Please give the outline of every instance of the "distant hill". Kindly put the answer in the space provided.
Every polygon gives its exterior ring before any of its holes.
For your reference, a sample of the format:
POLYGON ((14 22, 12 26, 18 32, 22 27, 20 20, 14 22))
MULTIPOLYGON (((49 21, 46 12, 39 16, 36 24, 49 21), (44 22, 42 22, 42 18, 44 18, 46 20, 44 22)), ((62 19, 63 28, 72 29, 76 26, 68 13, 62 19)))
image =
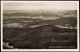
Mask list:
POLYGON ((54 20, 50 20, 40 21, 39 23, 35 22, 38 24, 43 24, 54 25, 58 25, 65 26, 67 23, 69 26, 76 27, 77 25, 77 19, 75 18, 61 18, 59 19, 54 20))
POLYGON ((28 27, 37 26, 50 25, 58 25, 65 26, 66 24, 70 26, 75 27, 77 26, 77 19, 75 18, 62 18, 54 20, 43 20, 37 19, 33 19, 29 18, 31 19, 23 18, 21 18, 17 19, 16 18, 12 19, 4 20, 4 27, 18 28, 23 28, 28 27))
POLYGON ((10 28, 4 28, 4 39, 5 41, 9 41, 10 42, 9 45, 13 45, 15 49, 16 48, 22 48, 27 49, 25 48, 29 49, 33 49, 36 48, 37 49, 42 48, 40 49, 45 48, 49 48, 49 46, 57 46, 55 45, 60 46, 71 46, 69 45, 75 46, 74 48, 76 48, 76 43, 78 42, 76 42, 77 38, 77 33, 76 35, 77 31, 76 29, 65 29, 50 25, 44 25, 46 26, 35 27, 37 28, 25 29, 17 29, 19 28, 13 29, 15 28, 11 29, 12 28, 8 29, 10 28))
POLYGON ((60 19, 54 20, 54 24, 60 25, 69 24, 72 26, 74 25, 75 27, 77 24, 77 19, 75 18, 62 18, 60 19))
POLYGON ((44 26, 44 24, 51 25, 49 24, 56 25, 61 25, 65 26, 63 25, 67 24, 71 26, 76 27, 77 25, 77 10, 68 10, 54 11, 33 11, 35 10, 31 11, 27 11, 23 10, 25 11, 21 10, 22 11, 18 10, 4 10, 3 13, 4 17, 3 18, 4 23, 3 21, 4 25, 4 27, 12 27, 19 28, 17 27, 22 28, 24 28, 24 26, 28 26, 26 27, 33 26, 37 26, 35 25, 39 26, 43 24, 44 26), (14 24, 15 24, 15 25, 14 26, 14 24))
MULTIPOLYGON (((35 18, 35 17, 38 17, 40 16, 43 17, 43 19, 46 19, 47 17, 48 19, 51 18, 51 19, 54 19, 54 18, 63 18, 63 17, 68 18, 68 17, 77 17, 77 10, 61 10, 61 11, 20 11, 20 10, 8 10, 8 11, 5 11, 3 13, 4 16, 8 16, 7 18, 9 18, 9 16, 14 16, 15 17, 15 16, 23 16, 24 17, 24 16, 27 16, 25 18, 27 18, 27 17, 32 17, 35 18), (53 17, 55 17, 53 18, 53 17), (48 17, 49 17, 49 18, 48 17)), ((19 17, 17 17, 18 19, 19 17)), ((4 17, 4 18, 6 18, 4 17)), ((12 18, 13 18, 13 17, 12 18)))

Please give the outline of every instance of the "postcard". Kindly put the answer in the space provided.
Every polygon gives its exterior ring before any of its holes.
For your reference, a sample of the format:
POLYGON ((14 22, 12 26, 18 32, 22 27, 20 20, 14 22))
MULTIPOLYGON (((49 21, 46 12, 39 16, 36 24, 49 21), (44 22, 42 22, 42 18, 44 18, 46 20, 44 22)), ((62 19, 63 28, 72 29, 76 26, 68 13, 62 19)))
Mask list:
POLYGON ((71 50, 76 51, 80 50, 79 49, 79 2, 77 1, 2 1, 1 4, 2 4, 1 7, 1 47, 2 51, 12 51, 10 50, 15 51, 73 51, 71 50))

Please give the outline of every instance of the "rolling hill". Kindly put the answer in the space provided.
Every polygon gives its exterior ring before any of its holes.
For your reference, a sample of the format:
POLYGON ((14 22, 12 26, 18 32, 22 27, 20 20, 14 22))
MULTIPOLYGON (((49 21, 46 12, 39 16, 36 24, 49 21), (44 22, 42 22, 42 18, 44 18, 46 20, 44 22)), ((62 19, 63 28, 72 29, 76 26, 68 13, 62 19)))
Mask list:
MULTIPOLYGON (((47 49, 49 49, 49 46, 66 46, 68 46, 64 48, 65 47, 62 48, 66 49, 65 48, 72 48, 70 49, 76 48, 77 44, 76 40, 77 42, 77 30, 76 29, 72 29, 60 28, 53 25, 44 25, 46 26, 42 26, 34 28, 29 29, 25 29, 15 28, 17 29, 11 28, 4 28, 4 41, 8 41, 9 43, 9 45, 14 46, 14 48, 30 49, 44 49, 42 48, 47 49), (69 46, 73 46, 74 47, 69 47, 69 46)), ((51 48, 54 49, 56 48, 51 48)))

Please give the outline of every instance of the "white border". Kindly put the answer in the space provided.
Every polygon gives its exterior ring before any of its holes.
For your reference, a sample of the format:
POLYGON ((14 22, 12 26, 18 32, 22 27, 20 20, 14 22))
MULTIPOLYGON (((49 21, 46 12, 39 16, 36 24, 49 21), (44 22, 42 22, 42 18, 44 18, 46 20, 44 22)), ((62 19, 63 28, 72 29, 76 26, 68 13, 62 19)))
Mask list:
POLYGON ((1 1, 1 51, 79 51, 79 1, 1 1), (77 2, 77 49, 3 49, 3 45, 2 47, 3 44, 3 40, 2 42, 3 38, 3 2, 77 2))

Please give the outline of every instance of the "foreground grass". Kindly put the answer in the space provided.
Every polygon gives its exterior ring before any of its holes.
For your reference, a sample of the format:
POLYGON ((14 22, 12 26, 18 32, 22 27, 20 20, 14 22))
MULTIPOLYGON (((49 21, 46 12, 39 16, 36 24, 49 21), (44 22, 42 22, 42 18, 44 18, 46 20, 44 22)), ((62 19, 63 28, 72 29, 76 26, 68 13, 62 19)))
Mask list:
POLYGON ((43 26, 35 28, 30 29, 18 28, 6 28, 4 27, 3 33, 4 31, 3 38, 4 38, 3 41, 5 42, 9 42, 10 47, 11 46, 14 46, 14 48, 23 49, 63 49, 61 48, 66 49, 76 49, 77 47, 77 30, 75 29, 64 29, 49 25, 45 25, 47 26, 43 26))

